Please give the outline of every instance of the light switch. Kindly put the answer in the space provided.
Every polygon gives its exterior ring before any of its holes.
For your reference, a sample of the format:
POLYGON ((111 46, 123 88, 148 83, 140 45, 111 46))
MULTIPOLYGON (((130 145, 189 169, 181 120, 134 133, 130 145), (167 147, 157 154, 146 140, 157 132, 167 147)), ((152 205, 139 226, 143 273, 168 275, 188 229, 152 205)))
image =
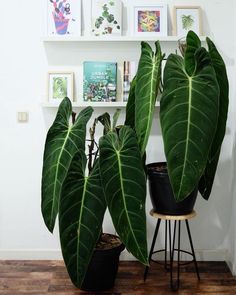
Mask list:
POLYGON ((23 123, 29 122, 28 121, 28 112, 18 112, 17 114, 18 122, 23 123))

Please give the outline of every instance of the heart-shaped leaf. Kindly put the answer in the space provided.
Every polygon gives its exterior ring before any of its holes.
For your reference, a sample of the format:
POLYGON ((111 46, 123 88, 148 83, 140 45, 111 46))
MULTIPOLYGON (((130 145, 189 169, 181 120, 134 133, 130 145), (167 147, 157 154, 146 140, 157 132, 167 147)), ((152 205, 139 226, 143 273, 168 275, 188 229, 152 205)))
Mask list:
POLYGON ((193 63, 186 62, 182 57, 172 54, 168 57, 164 73, 164 90, 160 104, 160 116, 165 152, 168 164, 168 170, 173 190, 177 201, 180 201, 187 197, 194 189, 198 183, 200 178, 204 171, 207 161, 208 156, 216 129, 218 117, 219 101, 219 88, 213 66, 212 66, 210 57, 205 48, 198 48, 198 43, 195 44, 190 46, 195 48, 194 59, 194 72, 193 69, 193 63))
POLYGON ((98 161, 96 162, 91 174, 87 177, 85 176, 86 164, 87 160, 83 151, 79 151, 74 157, 66 178, 62 187, 62 194, 60 199, 59 214, 59 222, 61 246, 64 260, 69 274, 72 281, 77 287, 81 287, 84 278, 97 241, 100 235, 104 215, 106 208, 106 203, 101 183, 99 169, 98 161))
POLYGON ((93 110, 91 107, 86 108, 80 113, 75 122, 74 125, 70 125, 70 120, 72 112, 72 108, 71 101, 67 98, 65 98, 60 105, 54 122, 48 132, 45 145, 43 165, 42 182, 42 200, 41 209, 45 223, 51 233, 53 231, 58 210, 58 205, 61 192, 61 188, 74 154, 80 149, 84 150, 85 148, 86 125, 92 114, 93 110))
POLYGON ((135 133, 130 127, 124 126, 119 131, 119 135, 115 132, 111 132, 101 138, 99 143, 100 149, 100 170, 106 198, 108 206, 115 228, 121 239, 129 251, 140 261, 145 264, 148 264, 147 253, 146 230, 145 200, 146 196, 146 180, 142 165, 141 157, 135 133))

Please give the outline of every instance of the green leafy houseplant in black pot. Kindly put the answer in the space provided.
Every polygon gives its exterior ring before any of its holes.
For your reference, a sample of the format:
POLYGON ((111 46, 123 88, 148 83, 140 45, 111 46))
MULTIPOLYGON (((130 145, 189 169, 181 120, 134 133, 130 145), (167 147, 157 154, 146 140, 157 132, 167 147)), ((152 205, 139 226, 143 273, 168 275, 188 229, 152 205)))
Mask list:
POLYGON ((168 57, 164 71, 164 80, 163 91, 160 102, 160 119, 167 165, 161 163, 148 165, 148 169, 150 192, 153 198, 158 197, 157 201, 153 200, 154 207, 159 213, 176 215, 190 213, 194 205, 198 190, 205 199, 209 198, 212 188, 220 153, 221 146, 225 133, 228 108, 228 94, 229 90, 226 69, 223 59, 217 50, 213 42, 207 37, 208 51, 202 47, 199 38, 194 32, 190 31, 187 36, 186 43, 186 49, 183 57, 176 54, 172 54, 168 57), (172 205, 168 202, 173 200, 172 205))
POLYGON ((156 42, 156 54, 154 55, 148 43, 142 42, 142 54, 140 59, 138 72, 131 89, 125 125, 116 129, 117 115, 114 116, 113 124, 111 127, 110 116, 106 113, 95 120, 93 126, 90 130, 91 138, 89 149, 89 158, 88 162, 85 154, 86 132, 86 126, 94 110, 90 107, 81 111, 71 125, 72 108, 70 100, 66 97, 61 103, 55 120, 48 132, 45 144, 42 183, 42 214, 46 225, 50 232, 53 232, 56 218, 59 214, 59 227, 62 252, 65 263, 72 282, 79 288, 94 290, 101 290, 111 287, 112 283, 105 286, 98 286, 95 282, 100 282, 101 278, 93 264, 92 258, 98 251, 94 250, 101 237, 101 230, 104 214, 107 206, 111 215, 114 226, 121 240, 127 249, 143 264, 148 265, 146 234, 146 214, 145 209, 146 187, 146 178, 143 166, 143 160, 145 156, 145 150, 151 128, 150 116, 153 116, 155 103, 160 77, 160 66, 162 58, 159 42, 156 42), (97 153, 93 151, 94 141, 94 131, 98 120, 104 125, 104 134, 100 139, 97 153), (87 271, 93 269, 92 277, 97 277, 93 286, 87 286, 88 278, 87 271), (138 113, 135 120, 133 116, 135 97, 139 97, 136 109, 138 113), (135 121, 140 127, 133 131, 135 121), (95 154, 95 160, 91 160, 91 154, 95 154), (134 92, 136 81, 139 85, 134 92), (86 172, 87 165, 89 172, 87 176, 86 172))
POLYGON ((45 223, 51 233, 53 231, 57 214, 59 215, 59 228, 62 253, 70 277, 75 286, 88 290, 100 290, 111 288, 114 283, 114 277, 118 267, 108 268, 112 260, 117 264, 120 253, 124 246, 119 244, 112 259, 109 253, 113 250, 94 250, 97 244, 99 249, 105 240, 101 234, 104 214, 108 206, 116 230, 121 240, 128 250, 143 264, 147 264, 146 219, 145 207, 146 187, 146 181, 135 133, 130 127, 124 126, 118 129, 116 128, 117 114, 114 118, 113 127, 111 127, 109 114, 105 114, 98 119, 104 124, 104 134, 99 141, 99 150, 94 152, 95 143, 94 138, 95 127, 98 120, 95 120, 93 126, 90 130, 91 137, 87 159, 85 151, 86 139, 86 125, 92 114, 93 110, 90 106, 81 111, 71 124, 72 108, 70 100, 66 97, 60 105, 54 122, 48 132, 45 145, 42 182, 42 212, 45 223), (101 264, 103 269, 98 270, 96 261, 101 264), (100 263, 102 258, 108 258, 108 262, 100 263), (115 274, 109 283, 111 272, 115 274), (86 175, 87 165, 89 171, 86 175), (95 154, 95 159, 90 156, 95 154), (92 270, 92 275, 87 273, 92 270))

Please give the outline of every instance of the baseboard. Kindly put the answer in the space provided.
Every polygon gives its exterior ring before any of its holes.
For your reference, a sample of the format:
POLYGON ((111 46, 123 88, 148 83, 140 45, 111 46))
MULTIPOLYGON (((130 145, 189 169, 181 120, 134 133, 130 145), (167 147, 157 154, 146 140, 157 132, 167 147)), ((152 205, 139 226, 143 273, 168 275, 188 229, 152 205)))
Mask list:
MULTIPOLYGON (((62 260, 62 255, 60 249, 50 250, 33 249, 25 250, 8 250, 0 249, 0 260, 62 260)), ((195 250, 196 256, 197 261, 227 261, 230 268, 228 260, 228 254, 227 250, 195 250)), ((126 250, 121 253, 121 260, 128 261, 135 261, 136 259, 126 250)), ((188 260, 189 256, 182 253, 180 258, 183 260, 188 260)), ((163 259, 163 257, 158 257, 158 259, 163 259)), ((235 273, 232 268, 231 266, 232 273, 235 273)))
MULTIPOLYGON (((223 250, 195 250, 196 260, 199 261, 227 261, 228 259, 228 252, 229 251, 221 249, 223 250)), ((130 261, 137 260, 126 250, 122 252, 121 256, 121 260, 125 260, 130 261)), ((185 261, 192 260, 192 256, 188 255, 184 253, 181 253, 180 259, 185 261)), ((164 260, 164 254, 163 251, 161 255, 160 253, 157 258, 157 259, 164 260)), ((167 253, 167 257, 169 257, 169 253, 167 253)))
POLYGON ((62 257, 61 250, 59 249, 51 250, 53 249, 47 250, 42 249, 16 250, 7 250, 1 249, 0 252, 0 260, 60 260, 64 259, 62 257))

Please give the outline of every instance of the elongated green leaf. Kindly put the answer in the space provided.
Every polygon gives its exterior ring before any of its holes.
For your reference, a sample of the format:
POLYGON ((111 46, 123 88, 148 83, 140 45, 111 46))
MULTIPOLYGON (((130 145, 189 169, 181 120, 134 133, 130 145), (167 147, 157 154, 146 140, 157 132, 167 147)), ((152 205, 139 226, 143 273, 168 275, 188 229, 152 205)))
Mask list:
POLYGON ((142 166, 142 162, 135 133, 130 127, 125 126, 120 129, 119 134, 112 132, 101 138, 99 143, 100 149, 100 170, 106 198, 109 210, 115 227, 121 239, 129 251, 141 262, 145 264, 148 264, 147 255, 146 228, 145 201, 146 193, 146 181, 144 172, 142 166))
POLYGON ((205 199, 209 198, 212 188, 219 158, 220 154, 221 146, 225 133, 227 117, 229 100, 229 86, 225 64, 221 56, 215 46, 213 42, 207 37, 207 42, 211 59, 216 75, 220 90, 219 103, 219 114, 217 128, 215 135, 208 158, 208 162, 206 168, 202 177, 199 183, 199 190, 202 195, 205 199))
POLYGON ((161 72, 161 67, 162 55, 160 46, 159 42, 155 42, 156 49, 156 53, 154 54, 150 46, 146 42, 142 42, 142 52, 138 68, 136 81, 135 96, 135 128, 142 157, 144 155, 151 129, 156 100, 159 86, 160 82, 161 72))
POLYGON ((125 125, 130 127, 133 128, 135 127, 135 94, 136 82, 136 78, 135 76, 131 83, 128 100, 126 108, 126 114, 125 125))
POLYGON ((70 125, 69 121, 72 111, 71 101, 67 98, 65 98, 60 105, 58 111, 56 118, 47 135, 44 153, 42 181, 42 201, 41 208, 44 220, 46 225, 51 232, 53 231, 56 217, 58 212, 58 204, 62 185, 75 152, 79 149, 85 150, 85 145, 86 125, 91 116, 93 111, 91 107, 84 109, 77 118, 73 126, 70 125))
POLYGON ((62 193, 60 200, 59 213, 59 222, 61 246, 64 260, 69 274, 72 281, 77 287, 81 287, 85 275, 97 241, 100 235, 104 215, 106 208, 106 202, 101 184, 98 161, 89 177, 85 177, 86 157, 83 151, 79 151, 74 157, 66 178, 63 184, 62 193))
POLYGON ((192 75, 189 76, 182 57, 172 54, 168 58, 164 73, 164 90, 160 104, 160 116, 165 152, 168 164, 168 170, 173 190, 177 201, 181 201, 191 193, 197 185, 206 165, 208 156, 216 128, 218 118, 219 98, 219 89, 214 69, 211 64, 210 56, 204 48, 198 48, 195 53, 195 69, 192 75))

